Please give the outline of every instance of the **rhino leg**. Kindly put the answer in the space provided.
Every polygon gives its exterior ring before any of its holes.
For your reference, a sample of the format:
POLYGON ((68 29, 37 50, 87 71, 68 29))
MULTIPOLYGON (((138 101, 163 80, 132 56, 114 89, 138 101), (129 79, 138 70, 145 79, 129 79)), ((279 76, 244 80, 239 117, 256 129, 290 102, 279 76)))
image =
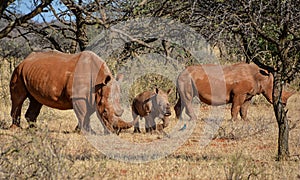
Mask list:
MULTIPOLYGON (((196 120, 197 120, 197 119, 192 106, 192 102, 190 101, 188 101, 185 105, 186 110, 186 114, 189 116, 191 121, 196 120)), ((183 110, 183 107, 182 108, 183 110)))
POLYGON ((181 98, 180 96, 181 102, 176 104, 181 105, 181 107, 176 107, 179 108, 180 108, 180 113, 181 111, 180 115, 181 113, 180 117, 182 117, 182 113, 184 106, 185 108, 186 114, 189 116, 191 121, 196 120, 197 120, 196 116, 194 112, 192 104, 192 100, 194 96, 190 93, 192 92, 184 92, 186 93, 181 93, 181 98))
POLYGON ((156 125, 155 121, 153 117, 150 116, 152 115, 149 115, 145 117, 145 129, 147 133, 149 132, 153 132, 151 131, 156 130, 156 125))
POLYGON ((134 126, 134 131, 132 132, 137 133, 141 133, 139 125, 139 120, 134 126))
POLYGON ((184 101, 179 98, 179 99, 174 107, 175 112, 176 116, 177 119, 181 118, 182 112, 185 106, 186 110, 186 114, 190 117, 190 120, 195 120, 197 119, 192 106, 192 100, 186 99, 188 100, 184 100, 184 101))
POLYGON ((20 121, 21 111, 23 103, 24 102, 26 98, 27 97, 23 98, 25 97, 20 97, 20 99, 18 100, 13 100, 12 102, 11 115, 12 119, 12 123, 11 128, 15 127, 13 126, 20 127, 20 121))
POLYGON ((18 79, 18 81, 16 82, 12 81, 10 86, 10 90, 12 105, 11 109, 12 125, 10 126, 11 128, 16 127, 20 127, 20 121, 21 111, 23 103, 28 96, 28 92, 23 82, 18 79))
POLYGON ((84 130, 90 133, 95 134, 95 133, 90 126, 90 119, 89 119, 92 113, 92 111, 89 107, 85 99, 78 99, 74 100, 73 98, 73 108, 75 112, 76 116, 78 120, 78 124, 75 129, 76 132, 81 132, 79 131, 84 130))
POLYGON ((195 93, 196 91, 193 80, 188 78, 191 78, 190 74, 188 72, 184 72, 185 75, 180 75, 180 77, 178 77, 177 84, 178 91, 180 98, 178 99, 182 101, 179 103, 178 101, 177 105, 178 104, 176 108, 179 109, 178 105, 179 107, 181 104, 180 111, 180 119, 182 119, 182 113, 184 106, 185 108, 186 114, 189 116, 191 121, 197 120, 196 114, 194 112, 192 104, 193 97, 198 96, 198 93, 195 93))
POLYGON ((246 97, 247 96, 241 95, 235 95, 233 99, 231 111, 232 122, 233 121, 237 120, 238 113, 240 112, 242 104, 244 104, 246 97))
MULTIPOLYGON (((134 131, 132 132, 137 133, 141 133, 139 125, 139 121, 137 121, 134 125, 134 131)), ((135 121, 137 117, 138 119, 139 117, 138 118, 139 114, 138 116, 135 112, 132 112, 132 116, 135 121)))
POLYGON ((36 126, 36 120, 39 114, 42 107, 42 104, 37 101, 37 100, 32 97, 29 97, 30 101, 29 106, 26 112, 25 117, 27 121, 29 124, 29 128, 32 128, 36 126))
POLYGON ((134 129, 133 133, 141 133, 140 128, 138 127, 134 127, 134 129))
POLYGON ((251 101, 250 100, 246 100, 248 101, 245 101, 243 105, 241 106, 240 113, 241 118, 245 121, 248 121, 247 114, 248 109, 251 101))

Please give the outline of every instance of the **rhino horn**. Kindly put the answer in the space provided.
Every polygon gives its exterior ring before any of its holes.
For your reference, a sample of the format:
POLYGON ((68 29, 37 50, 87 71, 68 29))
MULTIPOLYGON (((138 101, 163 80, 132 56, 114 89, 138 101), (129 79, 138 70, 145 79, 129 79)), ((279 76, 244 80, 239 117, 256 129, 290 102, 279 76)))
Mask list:
POLYGON ((113 126, 114 129, 117 135, 119 135, 120 131, 123 129, 128 129, 132 127, 133 127, 133 125, 137 123, 139 119, 139 117, 138 117, 134 120, 130 122, 126 122, 124 121, 119 117, 118 117, 113 126))

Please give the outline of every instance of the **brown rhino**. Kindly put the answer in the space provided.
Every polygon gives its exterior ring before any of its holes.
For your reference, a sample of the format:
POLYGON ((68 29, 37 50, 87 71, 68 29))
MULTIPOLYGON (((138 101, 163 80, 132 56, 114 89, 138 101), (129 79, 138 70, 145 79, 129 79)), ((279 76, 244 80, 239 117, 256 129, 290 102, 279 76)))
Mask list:
MULTIPOLYGON (((196 65, 187 67, 179 76, 177 80, 177 90, 180 96, 178 101, 174 108, 177 119, 185 106, 187 115, 190 116, 191 120, 195 120, 196 116, 192 108, 192 101, 193 97, 198 96, 201 101, 209 105, 215 105, 215 106, 232 103, 231 114, 232 120, 236 120, 239 112, 242 120, 247 120, 247 111, 251 98, 256 95, 261 94, 266 98, 268 102, 272 103, 273 79, 273 75, 270 73, 254 64, 238 63, 239 64, 221 66, 209 64, 205 65, 196 65)), ((283 91, 282 98, 282 102, 286 105, 288 98, 294 93, 283 91)))
POLYGON ((36 119, 40 112, 42 105, 44 105, 61 110, 74 109, 79 122, 75 130, 82 130, 91 131, 89 119, 90 115, 97 110, 98 117, 100 117, 102 123, 111 131, 133 127, 133 122, 123 122, 120 117, 123 111, 119 101, 120 88, 118 82, 119 78, 115 79, 111 73, 105 62, 92 52, 86 51, 75 54, 67 54, 56 51, 50 51, 48 52, 33 52, 23 61, 16 67, 12 75, 10 83, 10 89, 12 105, 11 111, 12 121, 11 127, 20 127, 20 117, 22 105, 25 99, 29 98, 30 102, 25 117, 31 127, 35 126, 36 119))
POLYGON ((164 128, 168 126, 169 121, 168 117, 171 115, 170 104, 168 100, 168 96, 171 92, 171 89, 168 90, 167 93, 163 91, 156 88, 155 91, 146 91, 139 94, 133 99, 132 108, 132 114, 134 121, 138 121, 134 124, 134 132, 136 132, 140 133, 140 131, 138 117, 142 118, 143 116, 145 119, 145 128, 146 132, 151 132, 152 130, 156 130, 156 126, 155 119, 157 117, 162 119, 163 121, 162 128, 164 128))

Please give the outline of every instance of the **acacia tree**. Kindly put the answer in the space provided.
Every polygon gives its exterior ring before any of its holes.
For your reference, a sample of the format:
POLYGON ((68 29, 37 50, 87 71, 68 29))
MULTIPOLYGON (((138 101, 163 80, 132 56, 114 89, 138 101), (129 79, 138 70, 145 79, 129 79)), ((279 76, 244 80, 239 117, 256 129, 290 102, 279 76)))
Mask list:
POLYGON ((272 73, 274 77, 273 88, 273 106, 278 126, 278 160, 283 160, 288 159, 289 155, 288 138, 289 140, 289 126, 287 116, 287 112, 281 98, 283 88, 286 83, 288 83, 294 79, 299 71, 300 67, 299 53, 300 47, 300 32, 298 23, 300 19, 299 4, 294 1, 289 0, 283 1, 274 0, 268 1, 252 0, 248 1, 240 2, 240 4, 232 4, 226 1, 222 9, 226 8, 227 17, 224 21, 224 26, 229 34, 234 34, 236 44, 241 46, 241 50, 244 54, 247 62, 253 61, 253 62, 272 73), (234 7, 234 11, 228 10, 229 6, 234 7))
POLYGON ((56 1, 50 0, 35 0, 27 1, 5 0, 0 2, 0 19, 6 22, 6 26, 0 30, 0 39, 5 37, 14 38, 12 39, 21 37, 30 43, 31 39, 27 35, 33 35, 38 37, 47 41, 48 42, 43 41, 43 48, 48 48, 55 49, 66 52, 72 52, 81 51, 85 49, 90 41, 88 32, 92 32, 97 33, 97 29, 101 30, 121 21, 128 19, 132 14, 133 7, 138 3, 134 1, 102 0, 94 0, 90 1, 80 0, 76 1, 70 0, 60 0, 56 1), (31 10, 28 14, 23 14, 18 4, 24 5, 31 10), (31 20, 38 15, 40 19, 39 22, 31 20), (11 33, 14 29, 19 32, 12 35, 11 33), (51 22, 47 16, 52 16, 53 20, 51 22))
POLYGON ((285 109, 281 99, 282 90, 284 85, 294 79, 300 69, 300 61, 299 57, 300 43, 300 32, 298 23, 300 19, 299 4, 295 1, 290 0, 282 1, 272 0, 274 1, 251 1, 247 4, 245 4, 247 14, 250 20, 250 29, 254 38, 257 38, 258 42, 254 43, 248 41, 245 32, 238 33, 241 37, 245 53, 249 59, 257 62, 261 59, 265 60, 269 65, 274 77, 273 90, 273 106, 278 125, 279 132, 278 137, 278 160, 284 160, 288 158, 289 154, 288 142, 289 134, 289 126, 287 116, 286 117, 287 112, 285 109), (257 54, 260 53, 263 55, 259 60, 257 54))
POLYGON ((55 9, 51 4, 48 9, 52 12, 55 17, 56 21, 51 23, 44 20, 44 22, 47 26, 46 31, 53 30, 58 32, 62 32, 64 38, 71 40, 71 45, 70 52, 76 52, 78 48, 81 52, 86 48, 90 41, 88 34, 88 30, 91 26, 95 34, 96 33, 113 25, 120 21, 124 21, 132 17, 133 13, 133 7, 139 4, 135 1, 130 1, 108 0, 96 0, 88 1, 80 0, 76 1, 70 0, 60 0, 57 6, 65 6, 67 9, 55 9), (100 31, 94 31, 98 29, 100 31))
POLYGON ((7 36, 15 27, 24 25, 26 23, 31 19, 41 13, 44 9, 46 7, 54 0, 43 0, 38 3, 35 3, 35 8, 31 11, 28 13, 24 15, 20 14, 16 11, 15 5, 13 3, 17 0, 2 0, 0 4, 0 19, 8 21, 7 25, 2 29, 0 31, 0 39, 7 36))

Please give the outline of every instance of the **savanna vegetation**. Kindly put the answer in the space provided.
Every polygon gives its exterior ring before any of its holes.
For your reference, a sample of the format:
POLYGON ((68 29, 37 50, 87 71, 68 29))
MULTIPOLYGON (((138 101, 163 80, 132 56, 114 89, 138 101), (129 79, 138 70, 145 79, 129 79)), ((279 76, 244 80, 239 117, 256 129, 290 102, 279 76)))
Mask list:
MULTIPOLYGON (((63 179, 67 178, 82 179, 100 178, 105 179, 236 179, 300 179, 300 123, 299 94, 300 80, 299 76, 300 64, 299 56, 300 44, 300 5, 298 1, 286 0, 253 0, 249 1, 197 0, 180 1, 176 0, 130 0, 126 1, 118 0, 2 0, 0 4, 0 111, 0 178, 11 179, 63 179), (12 131, 8 129, 11 122, 10 116, 9 79, 14 67, 31 52, 54 49, 62 52, 75 53, 89 48, 99 34, 122 22, 146 17, 164 18, 186 25, 202 36, 207 43, 205 51, 210 57, 214 55, 221 64, 241 62, 254 63, 272 73, 274 77, 273 92, 273 104, 271 105, 259 96, 253 100, 249 112, 249 122, 240 121, 230 122, 230 106, 225 106, 224 120, 216 122, 209 118, 212 106, 201 105, 198 122, 191 136, 175 151, 163 158, 145 163, 129 163, 114 160, 99 151, 82 135, 72 132, 76 125, 76 119, 73 111, 59 111, 44 107, 38 119, 38 129, 27 129, 26 119, 21 118, 23 130, 12 131), (281 102, 281 93, 284 88, 295 93, 289 100, 286 108, 281 102), (201 139, 204 128, 212 132, 209 144, 201 146, 201 139)), ((116 50, 105 59, 114 74, 129 61, 142 60, 143 55, 153 53, 159 54, 167 60, 172 59, 184 66, 197 63, 192 50, 181 44, 158 37, 150 37, 145 34, 136 38, 120 31, 126 38, 125 45, 116 50)), ((129 99, 144 90, 152 89, 157 86, 163 89, 174 88, 170 101, 173 105, 176 99, 175 84, 160 74, 149 74, 138 79, 130 89, 129 99)), ((120 133, 120 138, 135 142, 151 142, 163 138, 164 134, 132 134, 133 128, 120 133)), ((170 132, 177 122, 173 114, 170 125, 165 131, 170 132)), ((28 105, 25 101, 23 113, 28 105)))

